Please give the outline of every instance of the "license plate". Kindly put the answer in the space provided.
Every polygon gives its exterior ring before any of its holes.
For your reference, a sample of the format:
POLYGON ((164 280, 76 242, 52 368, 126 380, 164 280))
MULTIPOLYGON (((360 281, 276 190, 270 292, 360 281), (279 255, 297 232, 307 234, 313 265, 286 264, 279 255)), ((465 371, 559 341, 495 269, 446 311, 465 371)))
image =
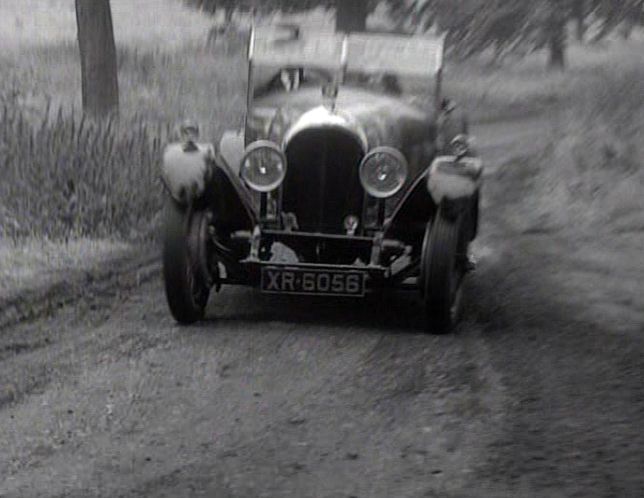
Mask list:
POLYGON ((345 271, 278 268, 264 267, 261 274, 261 291, 267 293, 341 296, 356 297, 361 297, 365 295, 366 283, 366 273, 358 271, 345 271))

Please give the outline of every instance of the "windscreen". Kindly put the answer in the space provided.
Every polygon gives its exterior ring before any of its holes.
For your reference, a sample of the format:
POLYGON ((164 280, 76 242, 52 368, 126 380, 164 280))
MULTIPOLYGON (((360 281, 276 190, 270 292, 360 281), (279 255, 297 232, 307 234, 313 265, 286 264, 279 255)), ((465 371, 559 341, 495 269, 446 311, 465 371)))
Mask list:
POLYGON ((436 78, 442 67, 443 57, 443 38, 434 38, 365 33, 367 34, 353 34, 347 37, 344 84, 357 84, 366 86, 373 90, 396 95, 416 97, 426 97, 433 95, 436 78))
POLYGON ((382 34, 356 34, 348 35, 326 32, 301 32, 298 27, 291 26, 254 29, 249 50, 249 58, 251 62, 251 89, 253 97, 260 97, 272 92, 288 92, 312 86, 320 86, 342 75, 343 84, 366 87, 378 91, 406 94, 431 91, 434 79, 442 67, 443 57, 443 38, 416 37, 382 34))
POLYGON ((366 34, 353 34, 348 37, 347 59, 346 63, 348 71, 362 71, 366 73, 376 73, 385 71, 405 77, 433 78, 442 67, 443 51, 443 38, 414 37, 410 36, 366 34))
POLYGON ((273 92, 294 90, 300 87, 314 85, 321 86, 341 72, 342 64, 344 36, 333 33, 302 33, 296 26, 255 29, 251 38, 251 45, 249 49, 249 58, 251 62, 251 81, 253 96, 258 97, 273 92))

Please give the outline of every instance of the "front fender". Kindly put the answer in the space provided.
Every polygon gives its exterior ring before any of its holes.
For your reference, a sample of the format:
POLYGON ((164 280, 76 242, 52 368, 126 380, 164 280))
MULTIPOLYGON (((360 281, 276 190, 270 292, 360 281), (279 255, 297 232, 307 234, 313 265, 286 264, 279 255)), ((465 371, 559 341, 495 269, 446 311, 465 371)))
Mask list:
POLYGON ((162 180, 170 195, 181 205, 185 205, 203 196, 207 185, 212 177, 214 165, 214 157, 215 153, 213 145, 189 142, 185 143, 171 143, 164 149, 161 171, 162 180))
POLYGON ((479 190, 482 182, 483 164, 480 158, 474 157, 458 158, 454 156, 437 156, 432 164, 427 179, 427 188, 435 204, 456 203, 472 198, 479 190))
POLYGON ((476 235, 478 224, 478 204, 479 192, 482 182, 483 165, 481 159, 474 157, 467 157, 459 159, 453 156, 437 156, 427 170, 419 176, 394 209, 385 224, 385 236, 393 238, 397 238, 411 244, 418 244, 422 239, 427 221, 432 219, 440 208, 445 215, 451 218, 463 213, 471 213, 471 239, 476 235))
POLYGON ((211 210, 213 224, 220 235, 225 236, 237 230, 250 230, 256 225, 257 215, 252 197, 233 168, 228 163, 225 157, 210 144, 189 143, 171 143, 164 150, 161 176, 166 189, 173 198, 181 205, 196 203, 211 210))

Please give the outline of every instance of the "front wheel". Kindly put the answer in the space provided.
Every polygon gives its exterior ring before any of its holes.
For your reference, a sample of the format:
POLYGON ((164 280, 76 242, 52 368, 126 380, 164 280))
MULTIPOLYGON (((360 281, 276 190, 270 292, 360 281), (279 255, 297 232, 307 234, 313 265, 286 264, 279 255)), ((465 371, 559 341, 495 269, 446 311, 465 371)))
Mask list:
POLYGON ((462 219, 448 220, 439 212, 427 226, 422 249, 422 261, 420 281, 423 300, 427 321, 428 331, 435 334, 444 334, 450 332, 458 320, 461 302, 461 285, 465 272, 462 262, 467 249, 467 245, 462 228, 462 219))
POLYGON ((200 251, 205 251, 204 232, 207 228, 205 221, 205 213, 181 206, 172 199, 168 199, 165 206, 163 234, 163 274, 167 301, 171 312, 176 321, 181 324, 190 324, 200 320, 204 317, 206 306, 210 292, 210 287, 200 268, 200 251))

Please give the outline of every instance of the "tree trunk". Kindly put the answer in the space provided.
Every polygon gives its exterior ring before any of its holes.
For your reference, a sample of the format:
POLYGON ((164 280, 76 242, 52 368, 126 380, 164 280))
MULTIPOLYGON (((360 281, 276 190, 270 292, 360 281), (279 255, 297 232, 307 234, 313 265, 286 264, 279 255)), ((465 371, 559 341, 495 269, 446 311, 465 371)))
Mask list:
POLYGON ((575 28, 577 41, 582 42, 584 41, 586 30, 586 0, 574 0, 572 6, 573 12, 572 12, 575 23, 575 28))
POLYGON ((368 0, 336 0, 336 31, 346 33, 366 31, 366 22, 368 14, 368 0))
POLYGON ((565 46, 562 40, 557 37, 553 37, 550 41, 549 46, 550 55, 549 56, 549 67, 552 69, 561 70, 565 69, 566 64, 565 55, 565 46))
POLYGON ((75 0, 82 79, 82 98, 84 112, 97 117, 102 117, 114 112, 118 112, 119 100, 117 69, 117 60, 111 12, 109 0, 75 0))
POLYGON ((629 40, 631 35, 634 28, 634 27, 633 23, 629 20, 627 20, 623 22, 623 23, 620 30, 621 35, 624 40, 629 40))
POLYGON ((562 70, 565 68, 566 64, 565 52, 567 43, 566 28, 566 19, 559 9, 555 0, 551 0, 551 12, 548 20, 547 31, 547 37, 549 53, 549 66, 551 69, 562 70))

